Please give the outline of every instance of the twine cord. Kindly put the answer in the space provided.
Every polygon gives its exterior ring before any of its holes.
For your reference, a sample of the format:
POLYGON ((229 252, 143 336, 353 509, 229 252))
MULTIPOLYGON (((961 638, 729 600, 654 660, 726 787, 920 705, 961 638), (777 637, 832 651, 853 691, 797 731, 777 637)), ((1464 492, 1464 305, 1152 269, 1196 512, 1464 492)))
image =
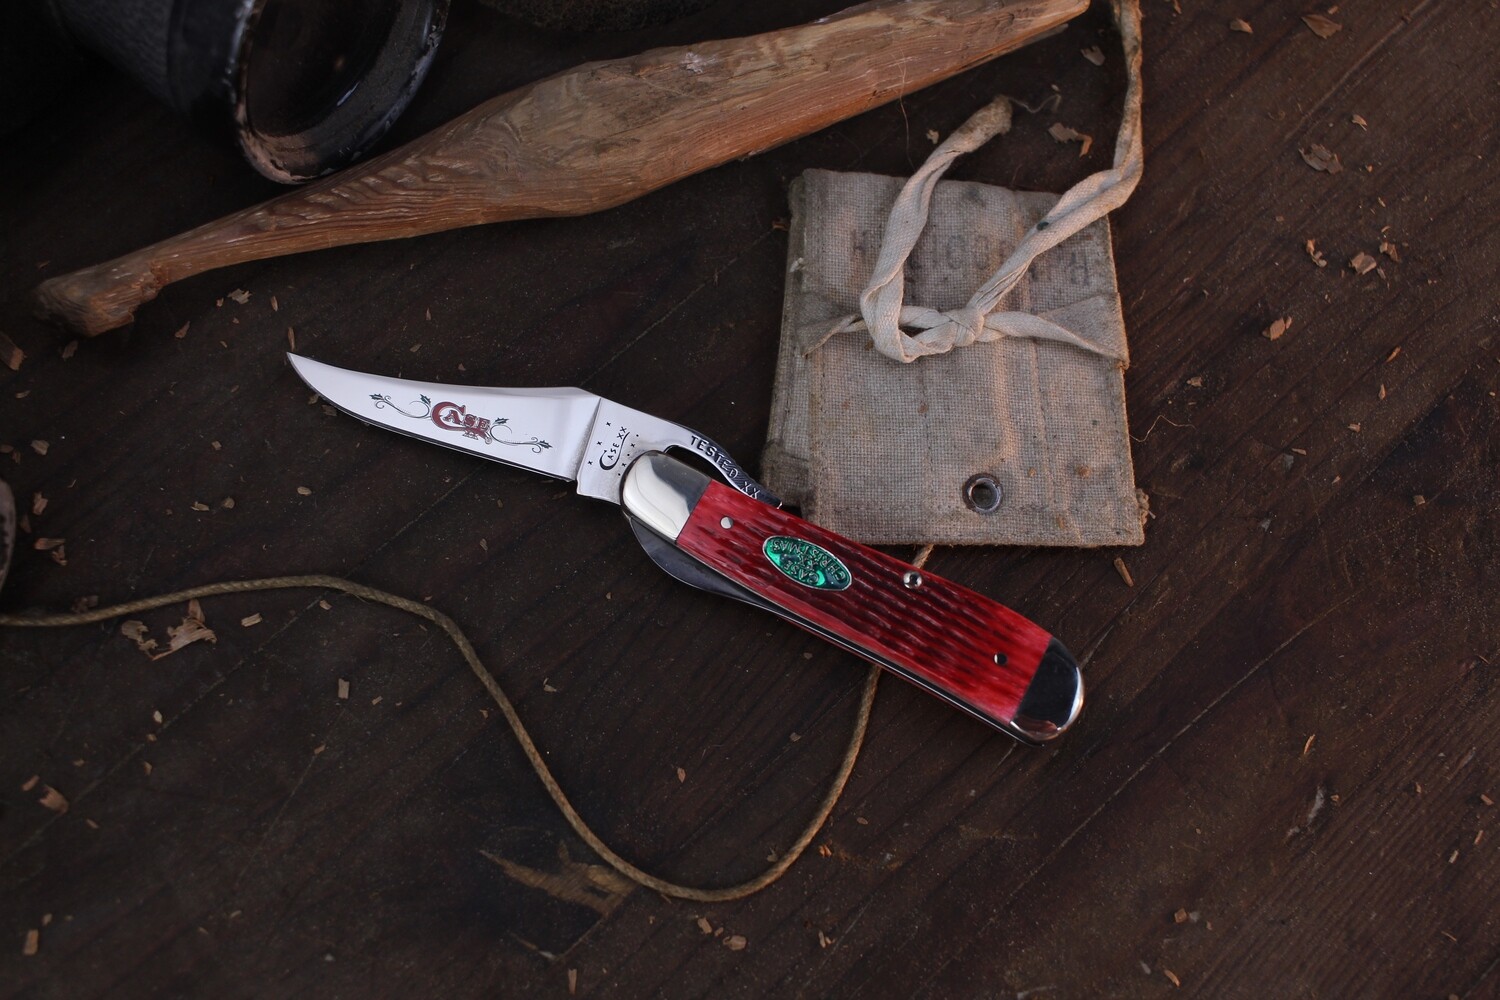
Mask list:
MULTIPOLYGON (((611 848, 578 812, 550 770, 507 694, 480 658, 471 641, 452 618, 423 603, 335 576, 317 574, 218 582, 81 612, 36 615, 0 614, 0 627, 65 627, 96 623, 197 599, 240 593, 315 588, 333 590, 409 613, 432 623, 447 635, 500 710, 537 777, 574 832, 611 867, 635 883, 666 896, 706 903, 731 901, 754 894, 776 881, 801 857, 831 815, 848 782, 864 742, 877 689, 880 669, 872 664, 865 678, 854 725, 840 762, 817 809, 791 846, 761 873, 744 882, 719 888, 680 884, 644 871, 611 848)), ((925 546, 912 563, 920 569, 931 555, 932 546, 925 546)))

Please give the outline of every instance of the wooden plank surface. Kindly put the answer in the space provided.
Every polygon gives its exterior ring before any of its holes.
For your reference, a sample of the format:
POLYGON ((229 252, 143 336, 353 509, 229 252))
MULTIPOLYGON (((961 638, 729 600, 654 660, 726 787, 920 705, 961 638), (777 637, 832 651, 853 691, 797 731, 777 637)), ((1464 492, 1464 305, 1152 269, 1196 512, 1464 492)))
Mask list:
MULTIPOLYGON (((1113 223, 1134 367, 1126 374, 1138 480, 1153 498, 1146 546, 1126 551, 938 550, 932 569, 1034 616, 1081 655, 1091 695, 1082 720, 1053 750, 1026 750, 897 682, 882 686, 864 756, 816 850, 767 892, 731 905, 674 903, 619 881, 568 831, 465 665, 442 638, 397 612, 314 591, 206 600, 217 639, 151 662, 111 625, 0 635, 0 994, 22 996, 569 995, 624 996, 1495 996, 1500 989, 1500 688, 1500 409, 1497 7, 1484 0, 1341 5, 1331 38, 1310 32, 1296 3, 1146 0, 1146 181, 1113 223), (1316 172, 1299 155, 1315 142, 1340 155, 1342 173, 1316 172), (65 815, 38 804, 43 783, 69 799, 65 815), (1360 276, 1347 263, 1362 251, 1381 266, 1360 276)), ((226 578, 329 571, 432 602, 470 630, 585 817, 625 855, 676 879, 720 886, 752 876, 797 833, 837 763, 864 676, 859 662, 759 613, 684 589, 648 564, 615 510, 542 480, 328 416, 281 360, 289 339, 320 360, 429 380, 578 385, 704 430, 753 466, 766 428, 785 259, 786 183, 807 167, 902 174, 994 92, 1063 101, 957 165, 954 177, 1054 191, 1107 162, 1123 79, 1107 16, 1098 8, 1057 36, 889 107, 590 218, 523 222, 251 264, 185 281, 145 308, 134 330, 76 346, 30 318, 29 290, 42 278, 119 254, 274 193, 233 156, 100 70, 0 148, 0 327, 28 356, 0 373, 0 472, 31 516, 0 609, 65 608, 84 594, 108 602, 226 578), (1096 137, 1086 157, 1046 134, 1055 120, 1096 137), (32 547, 37 537, 65 539, 66 566, 32 547)), ((492 94, 592 58, 799 23, 837 5, 719 5, 672 25, 619 35, 550 36, 461 5, 430 81, 390 142, 414 136, 492 94)), ((181 607, 141 615, 157 637, 183 617, 181 607)))

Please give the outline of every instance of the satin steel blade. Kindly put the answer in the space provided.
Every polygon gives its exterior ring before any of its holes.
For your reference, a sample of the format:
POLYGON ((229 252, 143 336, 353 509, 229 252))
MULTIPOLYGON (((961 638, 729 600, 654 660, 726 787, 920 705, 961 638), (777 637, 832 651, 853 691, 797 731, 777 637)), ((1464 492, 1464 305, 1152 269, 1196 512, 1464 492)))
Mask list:
POLYGON ((362 421, 436 444, 565 480, 575 479, 601 397, 573 388, 507 390, 454 386, 371 375, 343 369, 289 354, 288 358, 297 374, 326 401, 362 421))
POLYGON ((779 506, 777 499, 742 471, 716 443, 683 426, 619 404, 577 388, 498 388, 445 385, 373 375, 342 369, 288 353, 288 359, 299 376, 328 402, 362 421, 433 443, 560 479, 577 481, 579 494, 620 503, 621 480, 633 459, 645 452, 681 448, 693 451, 716 466, 732 485, 751 496, 779 506))

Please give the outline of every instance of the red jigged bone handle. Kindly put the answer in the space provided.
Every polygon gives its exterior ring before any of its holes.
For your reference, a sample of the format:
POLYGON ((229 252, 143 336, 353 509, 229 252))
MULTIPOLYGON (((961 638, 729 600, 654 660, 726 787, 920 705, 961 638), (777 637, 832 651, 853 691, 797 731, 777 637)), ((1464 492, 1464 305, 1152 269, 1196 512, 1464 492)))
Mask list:
MULTIPOLYGON (((655 530, 669 537, 682 552, 750 593, 786 618, 880 665, 1025 742, 1044 743, 1068 729, 1082 704, 1082 681, 1077 665, 1063 645, 1040 626, 993 600, 744 495, 661 455, 646 457, 678 485, 688 480, 685 518, 655 530)), ((636 514, 633 491, 627 484, 624 505, 636 514)), ((648 469, 633 468, 629 479, 644 483, 648 469)))

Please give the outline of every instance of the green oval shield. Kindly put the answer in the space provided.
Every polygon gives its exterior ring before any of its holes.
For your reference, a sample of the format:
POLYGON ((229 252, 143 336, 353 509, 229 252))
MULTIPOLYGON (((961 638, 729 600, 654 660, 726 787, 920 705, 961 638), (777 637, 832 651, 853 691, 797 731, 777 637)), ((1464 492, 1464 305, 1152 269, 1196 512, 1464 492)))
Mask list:
POLYGON ((809 541, 787 536, 770 536, 763 545, 764 554, 785 576, 800 584, 811 588, 838 591, 850 586, 853 578, 846 566, 829 551, 809 541))

